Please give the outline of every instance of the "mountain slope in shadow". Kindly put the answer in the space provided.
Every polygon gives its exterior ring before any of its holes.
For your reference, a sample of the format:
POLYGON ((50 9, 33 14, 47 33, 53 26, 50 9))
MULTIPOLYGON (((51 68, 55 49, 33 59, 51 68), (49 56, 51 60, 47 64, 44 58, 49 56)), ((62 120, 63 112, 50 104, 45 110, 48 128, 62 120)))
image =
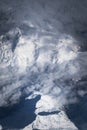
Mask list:
POLYGON ((34 114, 36 107, 35 109, 36 104, 40 99, 41 96, 39 95, 33 99, 29 99, 21 101, 22 102, 17 105, 13 106, 13 108, 0 108, 0 123, 2 126, 4 130, 9 129, 14 129, 12 130, 16 129, 20 129, 23 128, 31 123, 35 120, 36 116, 35 112, 34 114))

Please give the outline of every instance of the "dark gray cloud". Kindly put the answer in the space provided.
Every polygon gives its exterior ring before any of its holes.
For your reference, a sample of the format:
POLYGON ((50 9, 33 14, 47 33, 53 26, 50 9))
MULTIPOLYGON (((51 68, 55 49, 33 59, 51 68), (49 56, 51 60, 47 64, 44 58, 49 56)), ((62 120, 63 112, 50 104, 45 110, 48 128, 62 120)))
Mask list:
MULTIPOLYGON (((4 0, 6 1, 0 1, 1 10, 1 19, 0 21, 3 20, 6 27, 2 28, 5 29, 8 27, 9 28, 7 30, 11 27, 12 24, 13 27, 13 22, 16 26, 20 26, 24 21, 28 23, 28 24, 30 23, 34 24, 34 26, 39 28, 44 29, 48 31, 54 32, 56 33, 60 31, 60 32, 65 33, 76 36, 78 38, 80 38, 80 40, 84 41, 85 38, 86 40, 87 31, 86 27, 87 21, 87 14, 86 16, 87 8, 87 4, 86 0, 82 1, 73 1, 71 0, 67 2, 66 0, 61 0, 63 1, 57 0, 53 0, 55 1, 49 0, 46 1, 46 2, 42 0, 30 1, 32 0, 27 1, 27 0, 21 2, 20 0, 18 1, 9 1, 4 0), (4 13, 4 16, 2 16, 3 15, 4 13)), ((3 27, 3 22, 1 22, 2 24, 3 27)))

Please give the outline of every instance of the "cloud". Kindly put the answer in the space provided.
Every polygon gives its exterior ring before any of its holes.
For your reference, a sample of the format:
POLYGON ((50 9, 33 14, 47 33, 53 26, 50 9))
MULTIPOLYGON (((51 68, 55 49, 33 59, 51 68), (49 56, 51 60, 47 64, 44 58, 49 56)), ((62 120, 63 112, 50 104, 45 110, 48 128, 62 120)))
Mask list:
MULTIPOLYGON (((1 8, 8 7, 9 12, 13 13, 13 19, 8 19, 9 24, 14 22, 15 27, 10 30, 6 33, 0 36, 0 55, 1 53, 0 62, 0 92, 1 90, 0 97, 1 95, 0 102, 1 102, 0 106, 7 105, 11 104, 17 101, 22 95, 26 95, 30 93, 34 93, 38 91, 42 95, 47 95, 54 99, 56 103, 53 107, 57 107, 57 103, 60 106, 68 102, 72 101, 76 101, 76 96, 72 88, 76 87, 77 82, 83 77, 87 75, 86 69, 87 65, 86 56, 87 58, 87 52, 81 52, 80 47, 82 43, 77 40, 79 39, 83 39, 80 34, 86 19, 83 14, 85 11, 85 7, 83 13, 81 3, 73 3, 70 1, 70 7, 65 1, 57 3, 57 1, 53 2, 48 0, 46 4, 44 1, 40 2, 34 1, 34 5, 30 0, 28 4, 26 0, 21 6, 21 1, 17 2, 18 6, 13 2, 6 4, 1 8), (80 10, 81 18, 77 16, 77 15, 80 10), (79 11, 76 8, 77 6, 81 7, 79 11), (77 37, 76 31, 80 32, 77 37), (78 26, 77 27, 78 21, 80 21, 78 26), (75 97, 75 100, 72 98, 75 97)), ((77 93, 82 96, 82 90, 77 93)), ((7 26, 7 21, 5 21, 5 22, 7 26)), ((6 10, 8 8, 5 8, 5 12, 6 10)), ((3 2, 0 3, 3 4, 3 2)))
MULTIPOLYGON (((46 95, 53 99, 55 103, 54 108, 56 109, 69 102, 72 102, 77 101, 76 96, 73 99, 73 95, 75 95, 74 90, 71 94, 72 88, 76 87, 73 85, 84 76, 86 75, 86 71, 85 71, 87 64, 85 59, 83 58, 87 56, 86 52, 80 52, 79 49, 78 41, 72 37, 68 35, 63 35, 61 34, 60 38, 55 37, 55 35, 52 36, 50 33, 47 37, 47 35, 43 34, 43 32, 39 33, 39 31, 33 33, 29 35, 23 35, 21 29, 18 29, 14 30, 15 29, 12 30, 6 34, 11 38, 7 41, 3 41, 3 39, 1 39, 1 43, 3 42, 3 44, 1 44, 3 56, 2 60, 6 59, 5 63, 1 61, 0 70, 1 75, 0 80, 1 91, 0 96, 2 97, 1 100, 0 106, 13 104, 19 101, 19 100, 22 96, 27 95, 32 92, 33 95, 35 92, 39 92, 42 95, 46 95), (13 41, 14 38, 14 41, 18 32, 20 32, 20 36, 17 42, 14 52, 12 50, 11 45, 13 41), (10 54, 9 58, 6 52, 10 52, 11 56, 10 54), (54 38, 55 44, 53 41, 54 38), (70 98, 66 98, 69 97, 70 95, 70 98), (5 52, 6 55, 4 55, 5 52)), ((81 91, 77 93, 81 95, 81 91)))

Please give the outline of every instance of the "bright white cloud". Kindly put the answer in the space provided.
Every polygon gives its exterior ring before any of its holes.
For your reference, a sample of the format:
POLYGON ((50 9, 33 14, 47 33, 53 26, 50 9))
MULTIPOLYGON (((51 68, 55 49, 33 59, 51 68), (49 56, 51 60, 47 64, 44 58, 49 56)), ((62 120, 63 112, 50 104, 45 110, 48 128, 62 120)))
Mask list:
POLYGON ((34 60, 35 50, 35 46, 32 40, 29 39, 25 37, 26 38, 20 38, 17 49, 15 51, 15 56, 17 64, 19 68, 19 70, 24 72, 26 69, 26 68, 31 66, 32 64, 33 66, 34 60))
MULTIPOLYGON (((6 93, 3 89, 3 94, 1 93, 2 98, 1 100, 2 104, 6 103, 6 99, 8 99, 12 94, 11 99, 11 101, 14 100, 15 97, 20 98, 22 92, 20 92, 21 88, 25 86, 24 90, 26 94, 37 91, 41 93, 43 96, 46 95, 50 98, 53 98, 53 102, 55 102, 54 105, 51 99, 51 103, 55 107, 53 108, 57 108, 65 104, 69 101, 69 102, 72 101, 69 97, 67 101, 67 94, 68 96, 71 90, 70 88, 75 86, 68 85, 65 81, 68 80, 72 79, 74 83, 75 82, 78 81, 83 75, 87 75, 85 69, 87 65, 87 63, 84 57, 86 57, 86 53, 83 54, 78 52, 79 46, 78 48, 77 42, 75 39, 70 36, 63 35, 63 36, 58 39, 55 40, 55 36, 49 35, 47 38, 47 35, 40 34, 41 36, 38 35, 32 35, 31 38, 27 35, 28 36, 23 36, 20 31, 20 35, 21 34, 16 47, 14 53, 10 52, 12 53, 11 63, 10 61, 11 70, 9 72, 9 64, 8 66, 8 70, 7 68, 0 71, 4 73, 1 76, 1 80, 3 80, 2 85, 8 81, 6 85, 6 93), (5 81, 2 79, 6 78, 7 76, 7 80, 5 81), (15 77, 15 83, 13 79, 12 81, 13 77, 15 77), (17 96, 15 96, 16 94, 14 93, 18 92, 17 96), (54 43, 52 39, 54 39, 55 43, 54 45, 54 43), (10 83, 10 90, 9 87, 9 81, 10 83), (81 66, 83 68, 80 70, 81 66), (84 66, 83 64, 84 61, 84 66)), ((11 47, 10 46, 9 51, 11 51, 11 47)), ((13 32, 12 36, 15 35, 13 32)), ((76 97, 75 100, 76 102, 76 97)))

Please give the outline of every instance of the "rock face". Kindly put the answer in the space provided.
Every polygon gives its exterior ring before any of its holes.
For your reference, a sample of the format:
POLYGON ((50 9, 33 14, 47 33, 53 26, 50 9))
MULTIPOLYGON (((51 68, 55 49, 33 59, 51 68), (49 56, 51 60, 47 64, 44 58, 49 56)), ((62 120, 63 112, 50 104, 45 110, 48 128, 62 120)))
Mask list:
POLYGON ((40 0, 29 0, 18 1, 0 0, 0 124, 3 129, 41 129, 68 129, 66 130, 76 129, 74 123, 78 129, 82 130, 86 130, 87 122, 87 107, 86 103, 87 95, 87 57, 87 43, 86 45, 87 37, 87 14, 86 16, 87 8, 87 1, 78 0, 73 2, 73 0, 68 1, 66 0, 46 0, 48 1, 40 0), (16 119, 21 122, 15 122, 16 119), (28 112, 31 111, 32 115, 28 112), (25 121, 23 123, 23 117, 25 121), (12 125, 10 122, 12 119, 12 125), (11 111, 13 113, 8 113, 11 111), (36 97, 39 96, 39 98, 36 97), (30 116, 27 115, 30 114, 30 116))

